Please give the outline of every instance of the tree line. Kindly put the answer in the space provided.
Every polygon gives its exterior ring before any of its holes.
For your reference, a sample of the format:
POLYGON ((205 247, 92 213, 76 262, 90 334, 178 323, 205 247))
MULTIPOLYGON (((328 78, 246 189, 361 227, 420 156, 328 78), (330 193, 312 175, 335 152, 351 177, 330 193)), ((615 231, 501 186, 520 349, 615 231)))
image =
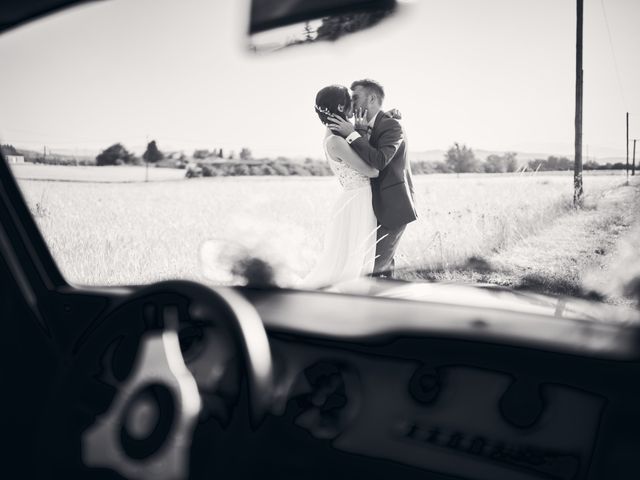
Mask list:
POLYGON ((255 159, 250 149, 243 147, 237 156, 234 151, 230 151, 226 154, 222 148, 206 149, 195 149, 190 160, 184 153, 168 155, 159 150, 157 143, 153 141, 148 144, 144 154, 139 159, 119 143, 111 146, 99 154, 96 158, 96 165, 140 165, 144 162, 157 166, 179 168, 186 169, 186 178, 197 177, 259 175, 287 175, 318 176, 331 175, 332 173, 326 162, 308 158, 303 162, 296 162, 284 157, 279 157, 275 159, 265 158, 255 159))
POLYGON ((309 158, 305 159, 304 162, 297 162, 285 157, 279 157, 275 159, 270 159, 266 158, 253 161, 241 161, 228 160, 224 162, 208 163, 202 162, 189 165, 186 174, 187 178, 195 177, 236 176, 329 176, 333 174, 327 162, 309 158))
MULTIPOLYGON (((95 165, 99 166, 120 165, 152 165, 158 167, 169 167, 187 169, 187 176, 271 175, 331 175, 332 173, 326 161, 317 159, 307 158, 303 161, 292 160, 281 156, 275 159, 267 158, 255 158, 249 148, 243 147, 237 155, 234 151, 225 151, 221 148, 205 149, 196 149, 189 158, 184 152, 165 153, 158 148, 157 141, 149 142, 144 153, 140 157, 130 151, 121 143, 115 143, 99 153, 95 158, 78 158, 68 155, 22 151, 9 144, 0 145, 3 155, 23 155, 28 162, 61 165, 95 165)), ((536 171, 560 171, 573 169, 573 161, 566 156, 549 156, 545 159, 537 159, 526 161, 518 160, 516 152, 507 152, 503 154, 492 154, 482 160, 477 157, 472 148, 456 142, 447 151, 441 161, 411 161, 413 172, 417 174, 446 173, 505 173, 523 170, 536 171)), ((621 162, 600 164, 592 160, 584 163, 583 170, 624 170, 627 164, 621 162)))
MULTIPOLYGON (((166 154, 159 149, 155 140, 149 142, 143 155, 138 157, 128 150, 120 143, 113 144, 96 156, 96 165, 100 166, 111 165, 141 165, 145 163, 156 164, 166 159, 174 161, 179 166, 183 166, 190 160, 182 151, 178 154, 166 154)), ((237 159, 246 161, 254 159, 251 152, 248 148, 242 148, 238 156, 231 150, 227 155, 222 148, 214 148, 213 150, 201 149, 195 149, 191 157, 195 160, 216 159, 222 159, 233 160, 237 159)))
MULTIPOLYGON (((412 170, 416 173, 507 173, 524 170, 535 171, 561 171, 574 170, 574 161, 565 156, 549 156, 545 159, 535 159, 527 161, 522 161, 517 158, 517 152, 507 152, 501 155, 491 154, 483 161, 475 156, 472 148, 456 142, 446 152, 442 161, 428 162, 429 161, 412 162, 412 170)), ((594 161, 588 161, 583 166, 584 170, 626 169, 624 163, 606 164, 600 164, 594 161)))

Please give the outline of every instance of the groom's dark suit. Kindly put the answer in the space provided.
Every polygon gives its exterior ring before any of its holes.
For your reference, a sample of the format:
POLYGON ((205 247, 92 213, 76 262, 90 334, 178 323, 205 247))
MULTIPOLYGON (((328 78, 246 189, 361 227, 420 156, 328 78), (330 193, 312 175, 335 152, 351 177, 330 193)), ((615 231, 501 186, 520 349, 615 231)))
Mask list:
POLYGON ((417 219, 413 196, 414 192, 410 164, 407 156, 405 136, 402 127, 398 121, 379 112, 375 119, 368 142, 365 131, 359 131, 361 137, 352 141, 351 146, 362 159, 380 172, 378 177, 371 180, 373 207, 379 225, 374 274, 393 273, 395 252, 400 238, 407 224, 417 219))

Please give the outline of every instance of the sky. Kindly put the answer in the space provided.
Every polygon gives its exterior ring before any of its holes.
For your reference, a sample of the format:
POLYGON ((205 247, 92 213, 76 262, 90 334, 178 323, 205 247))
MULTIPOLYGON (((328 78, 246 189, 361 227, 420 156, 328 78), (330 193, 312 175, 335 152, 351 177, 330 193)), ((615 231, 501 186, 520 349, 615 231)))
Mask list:
MULTIPOLYGON (((315 94, 322 87, 371 77, 386 88, 385 108, 400 108, 410 151, 446 149, 457 141, 475 149, 569 154, 573 152, 574 133, 576 0, 427 0, 403 1, 397 15, 378 26, 333 43, 321 42, 270 53, 253 54, 247 50, 248 2, 233 0, 108 0, 67 10, 0 35, 0 58, 4 67, 0 80, 0 141, 18 146, 71 153, 98 152, 117 142, 140 154, 149 140, 156 140, 161 151, 223 148, 227 151, 248 147, 257 156, 298 155, 321 157, 324 129, 313 110, 315 94)), ((640 0, 584 0, 584 151, 598 157, 625 156, 625 112, 630 112, 630 138, 640 137, 640 0)))

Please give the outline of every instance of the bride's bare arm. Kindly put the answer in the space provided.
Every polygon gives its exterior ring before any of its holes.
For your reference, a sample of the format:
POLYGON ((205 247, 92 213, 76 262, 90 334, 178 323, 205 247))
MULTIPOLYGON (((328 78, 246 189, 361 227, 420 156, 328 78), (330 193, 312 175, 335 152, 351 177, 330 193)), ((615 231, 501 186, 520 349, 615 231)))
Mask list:
POLYGON ((351 149, 346 140, 338 136, 331 136, 327 141, 327 149, 332 158, 341 161, 350 166, 362 174, 370 178, 378 176, 379 170, 376 169, 367 164, 356 152, 351 149))

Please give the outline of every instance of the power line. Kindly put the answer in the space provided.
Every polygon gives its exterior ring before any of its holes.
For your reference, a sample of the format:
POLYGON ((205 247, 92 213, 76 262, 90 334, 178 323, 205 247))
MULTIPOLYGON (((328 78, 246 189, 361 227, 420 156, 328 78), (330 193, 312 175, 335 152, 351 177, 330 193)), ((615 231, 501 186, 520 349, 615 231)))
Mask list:
POLYGON ((612 37, 607 16, 606 11, 604 4, 604 0, 601 0, 601 5, 606 27, 607 28, 608 38, 613 59, 614 65, 616 72, 618 84, 622 102, 625 108, 627 104, 622 85, 620 71, 619 71, 617 59, 613 45, 612 37))

